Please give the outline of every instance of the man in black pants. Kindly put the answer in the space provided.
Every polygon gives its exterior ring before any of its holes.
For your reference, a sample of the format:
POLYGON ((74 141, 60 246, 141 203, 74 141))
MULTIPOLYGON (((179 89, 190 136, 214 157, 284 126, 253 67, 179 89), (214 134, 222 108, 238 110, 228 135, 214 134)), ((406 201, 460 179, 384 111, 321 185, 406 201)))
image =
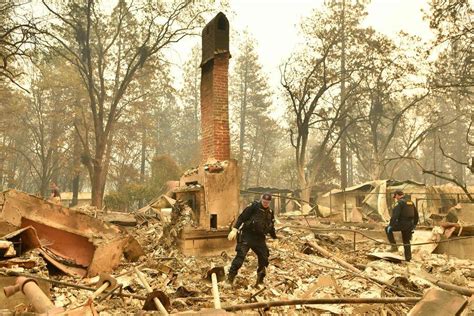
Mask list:
POLYGON ((263 283, 264 278, 266 274, 266 267, 268 266, 269 250, 266 244, 266 234, 270 234, 273 239, 277 238, 274 226, 274 213, 270 208, 270 204, 272 196, 268 193, 264 193, 261 197, 260 201, 255 201, 245 208, 238 218, 236 222, 228 236, 228 240, 234 240, 237 236, 236 256, 232 262, 228 275, 228 283, 232 284, 238 272, 242 265, 249 250, 252 249, 258 257, 257 278, 256 286, 263 283))
POLYGON ((385 229, 388 240, 392 244, 391 251, 397 251, 396 243, 393 232, 396 231, 401 231, 404 248, 404 253, 406 261, 411 261, 411 247, 410 243, 413 232, 419 220, 418 212, 413 202, 409 199, 404 198, 404 193, 399 190, 395 190, 393 197, 398 201, 392 211, 392 214, 389 225, 385 229))

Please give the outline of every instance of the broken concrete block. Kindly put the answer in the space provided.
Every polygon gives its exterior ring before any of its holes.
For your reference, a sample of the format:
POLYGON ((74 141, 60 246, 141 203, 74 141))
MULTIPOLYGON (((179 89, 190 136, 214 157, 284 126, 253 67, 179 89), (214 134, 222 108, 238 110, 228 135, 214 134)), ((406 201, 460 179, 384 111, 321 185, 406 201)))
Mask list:
POLYGON ((16 254, 16 252, 13 246, 13 243, 9 241, 5 240, 0 240, 0 258, 5 257, 3 258, 14 257, 16 254))
POLYGON ((141 256, 145 255, 145 253, 143 249, 136 239, 131 237, 128 241, 124 249, 124 255, 127 260, 134 262, 138 260, 141 256))

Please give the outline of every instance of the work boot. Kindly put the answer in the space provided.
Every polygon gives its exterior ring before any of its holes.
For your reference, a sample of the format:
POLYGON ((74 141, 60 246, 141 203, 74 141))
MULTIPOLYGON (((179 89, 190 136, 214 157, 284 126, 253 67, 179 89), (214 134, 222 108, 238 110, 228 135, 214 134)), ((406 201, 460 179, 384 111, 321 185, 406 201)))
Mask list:
POLYGON ((227 281, 227 282, 229 285, 233 285, 233 283, 235 279, 236 275, 234 274, 228 274, 227 281))
POLYGON ((388 251, 391 252, 398 252, 398 247, 395 245, 391 245, 388 251))
POLYGON ((261 273, 258 273, 257 276, 257 280, 255 286, 256 287, 260 287, 258 286, 263 285, 264 281, 265 274, 261 273))

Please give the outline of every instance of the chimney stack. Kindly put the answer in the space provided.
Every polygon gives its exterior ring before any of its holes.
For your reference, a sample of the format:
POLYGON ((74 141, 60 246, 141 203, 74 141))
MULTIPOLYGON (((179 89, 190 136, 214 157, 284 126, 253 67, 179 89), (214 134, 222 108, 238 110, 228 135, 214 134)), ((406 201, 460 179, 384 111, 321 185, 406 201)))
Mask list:
POLYGON ((230 56, 229 47, 229 24, 228 20, 224 14, 219 12, 216 17, 207 24, 202 33, 202 51, 201 74, 201 128, 202 134, 201 157, 201 162, 204 163, 210 159, 223 160, 230 160, 229 112, 228 101, 228 68, 230 56))

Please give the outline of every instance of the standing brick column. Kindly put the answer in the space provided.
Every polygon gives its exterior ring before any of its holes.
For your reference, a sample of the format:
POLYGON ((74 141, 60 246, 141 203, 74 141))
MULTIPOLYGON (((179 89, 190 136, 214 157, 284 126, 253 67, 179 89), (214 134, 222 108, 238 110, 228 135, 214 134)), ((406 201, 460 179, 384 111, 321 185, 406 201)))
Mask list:
POLYGON ((209 158, 213 158, 217 160, 230 160, 229 110, 228 112, 228 66, 230 57, 229 46, 229 24, 227 19, 223 13, 218 13, 216 17, 207 24, 202 33, 201 93, 201 130, 202 134, 201 155, 201 161, 206 162, 209 158))

